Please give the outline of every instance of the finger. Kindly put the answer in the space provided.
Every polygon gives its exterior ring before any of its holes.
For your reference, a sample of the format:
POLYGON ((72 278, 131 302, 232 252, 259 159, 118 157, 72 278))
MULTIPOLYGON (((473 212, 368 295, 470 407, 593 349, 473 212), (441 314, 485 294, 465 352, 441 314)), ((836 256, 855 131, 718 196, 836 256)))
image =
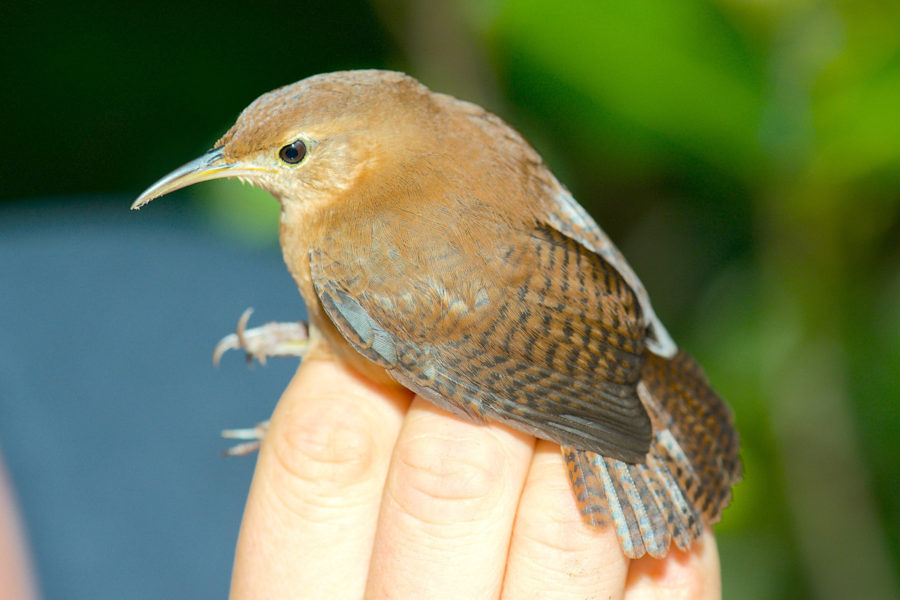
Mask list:
POLYGON ((531 457, 533 438, 502 426, 482 426, 465 423, 417 397, 408 414, 395 448, 386 484, 369 575, 368 598, 495 598, 499 596, 516 507, 531 457))
POLYGON ((36 586, 26 546, 23 528, 17 509, 13 490, 0 454, 0 598, 16 598, 24 600, 37 598, 36 586))
POLYGON ((519 505, 511 541, 507 568, 503 589, 503 600, 517 600, 527 598, 568 599, 585 598, 622 598, 628 566, 612 527, 592 528, 582 520, 568 482, 564 462, 558 445, 543 441, 538 442, 519 505))
POLYGON ((334 361, 305 361, 278 404, 261 447, 238 541, 232 583, 232 598, 294 597, 339 599, 362 597, 384 482, 391 455, 411 394, 403 389, 380 387, 365 380, 334 361))
POLYGON ((682 551, 673 547, 665 559, 655 559, 647 557, 632 561, 627 583, 626 600, 643 600, 656 599, 660 600, 688 598, 701 600, 721 598, 721 585, 719 559, 716 544, 710 527, 707 524, 701 537, 696 540, 689 551, 682 551))

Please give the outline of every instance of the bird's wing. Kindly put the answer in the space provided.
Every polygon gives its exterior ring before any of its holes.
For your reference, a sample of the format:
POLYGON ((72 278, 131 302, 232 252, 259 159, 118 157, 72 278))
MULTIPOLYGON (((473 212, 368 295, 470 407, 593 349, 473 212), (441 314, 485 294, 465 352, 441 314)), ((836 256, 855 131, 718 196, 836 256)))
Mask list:
POLYGON ((576 201, 568 191, 563 188, 552 196, 551 209, 547 216, 551 224, 566 235, 578 241, 592 251, 600 255, 618 271, 636 294, 645 320, 648 326, 648 336, 645 341, 649 350, 658 355, 667 358, 673 358, 679 349, 653 309, 647 291, 622 254, 602 229, 576 201))
POLYGON ((439 237, 413 244, 399 236, 368 240, 367 248, 348 249, 347 244, 321 243, 310 250, 310 273, 322 306, 343 336, 363 355, 386 369, 397 381, 440 406, 475 421, 496 420, 548 440, 631 462, 642 461, 651 441, 651 422, 635 391, 642 366, 646 329, 637 298, 617 269, 578 242, 545 224, 526 231, 505 231, 484 248, 439 237))

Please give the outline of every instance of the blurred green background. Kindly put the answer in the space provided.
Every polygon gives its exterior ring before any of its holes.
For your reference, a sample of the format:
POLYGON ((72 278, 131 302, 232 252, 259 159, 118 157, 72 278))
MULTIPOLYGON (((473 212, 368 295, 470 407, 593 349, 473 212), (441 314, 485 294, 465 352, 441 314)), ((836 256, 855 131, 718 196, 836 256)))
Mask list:
MULTIPOLYGON (((0 31, 4 152, 0 167, 0 202, 42 205, 43 199, 70 195, 78 201, 123 203, 164 173, 205 151, 228 127, 241 109, 261 93, 321 71, 378 66, 407 71, 434 89, 482 103, 521 130, 628 256, 676 339, 701 360, 714 384, 732 404, 741 433, 745 475, 718 529, 726 598, 900 598, 900 408, 900 2, 688 0, 626 2, 539 0, 477 2, 405 1, 257 2, 254 7, 232 0, 213 4, 164 2, 6 3, 0 31)), ((235 183, 217 182, 191 189, 196 210, 240 245, 276 245, 277 205, 263 194, 235 183)))

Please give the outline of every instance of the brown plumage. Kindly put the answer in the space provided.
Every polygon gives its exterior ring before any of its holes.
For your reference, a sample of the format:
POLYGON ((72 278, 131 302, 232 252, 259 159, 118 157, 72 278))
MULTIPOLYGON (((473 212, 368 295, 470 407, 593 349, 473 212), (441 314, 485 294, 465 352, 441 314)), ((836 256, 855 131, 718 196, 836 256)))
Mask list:
POLYGON ((397 382, 457 415, 476 422, 496 421, 561 444, 578 506, 587 521, 600 527, 613 523, 626 556, 664 556, 672 542, 686 549, 706 524, 717 521, 740 474, 737 437, 728 408, 707 383, 698 365, 675 345, 653 311, 645 289, 615 246, 549 171, 535 151, 510 127, 480 107, 432 92, 407 75, 381 71, 353 71, 315 76, 264 95, 250 105, 212 151, 157 182, 135 202, 135 208, 162 194, 201 180, 237 176, 271 192, 282 205, 280 236, 285 261, 310 311, 310 354, 341 359, 375 380, 397 382))

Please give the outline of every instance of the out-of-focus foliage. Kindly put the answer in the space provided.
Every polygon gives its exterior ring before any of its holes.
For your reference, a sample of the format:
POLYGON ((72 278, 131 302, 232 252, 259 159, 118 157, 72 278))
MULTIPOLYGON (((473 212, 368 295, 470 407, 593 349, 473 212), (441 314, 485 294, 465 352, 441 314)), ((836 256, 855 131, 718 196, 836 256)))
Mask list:
MULTIPOLYGON (((6 146, 0 193, 6 199, 64 193, 135 192, 169 170, 205 150, 255 95, 319 71, 370 66, 406 69, 432 87, 486 104, 525 133, 557 173, 623 248, 677 339, 701 360, 714 384, 733 404, 743 439, 745 478, 718 529, 727 598, 897 598, 900 566, 900 189, 900 4, 884 2, 693 0, 374 1, 342 1, 203 5, 96 3, 90 8, 19 3, 4 7, 2 103, 6 146)), ((230 182, 217 182, 195 190, 213 222, 274 234, 275 205, 230 182)))

